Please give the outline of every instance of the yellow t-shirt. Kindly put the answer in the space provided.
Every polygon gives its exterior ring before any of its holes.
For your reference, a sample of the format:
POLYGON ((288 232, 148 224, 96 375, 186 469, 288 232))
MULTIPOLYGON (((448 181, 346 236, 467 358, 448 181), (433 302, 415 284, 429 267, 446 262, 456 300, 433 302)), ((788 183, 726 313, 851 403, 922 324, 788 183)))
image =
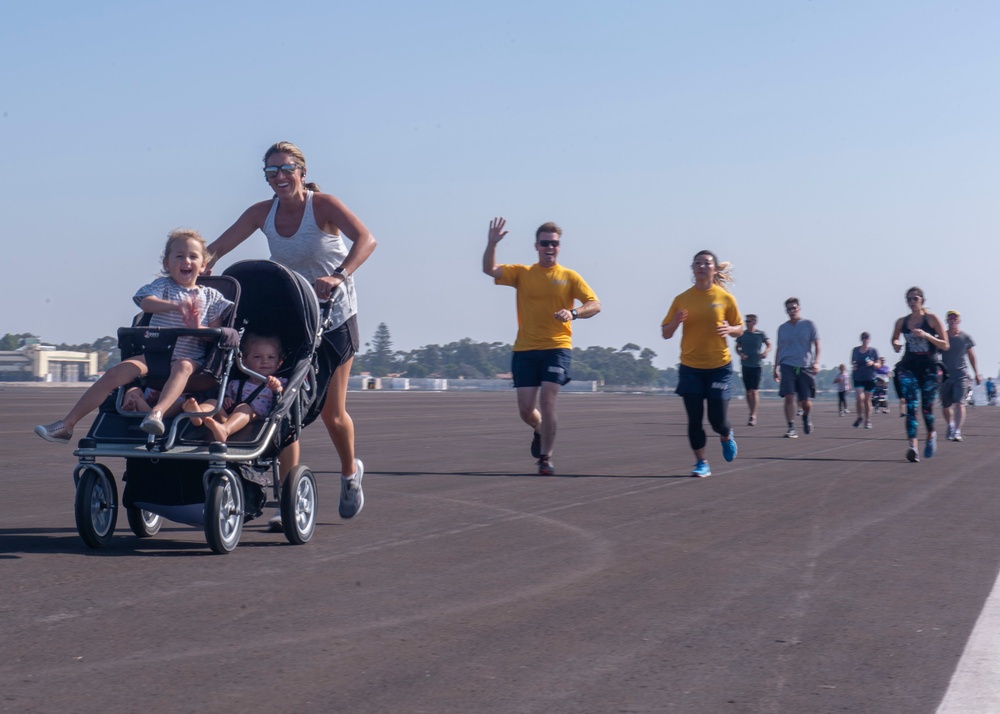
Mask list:
POLYGON ((584 303, 598 299, 582 277, 574 271, 559 265, 549 268, 544 268, 537 264, 531 265, 506 264, 499 266, 502 272, 500 277, 495 279, 495 284, 515 287, 518 324, 518 333, 513 347, 514 351, 542 350, 572 347, 572 333, 571 322, 561 322, 553 316, 561 309, 574 309, 574 299, 584 303))
POLYGON ((688 311, 687 319, 681 325, 682 332, 680 361, 682 365, 699 369, 716 369, 729 364, 731 359, 727 338, 718 336, 716 329, 724 319, 731 325, 742 325, 742 320, 734 296, 721 287, 715 285, 705 291, 692 287, 674 299, 662 324, 672 321, 677 311, 684 309, 688 311))

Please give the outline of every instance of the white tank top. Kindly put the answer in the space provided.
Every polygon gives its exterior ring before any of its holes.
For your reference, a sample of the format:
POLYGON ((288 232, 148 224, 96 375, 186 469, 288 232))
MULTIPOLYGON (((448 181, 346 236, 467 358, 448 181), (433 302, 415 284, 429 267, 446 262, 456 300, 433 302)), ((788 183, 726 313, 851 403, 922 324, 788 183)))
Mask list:
MULTIPOLYGON (((275 197, 262 230, 267 238, 271 254, 270 259, 298 272, 312 285, 320 277, 332 275, 335 268, 342 264, 348 255, 349 249, 342 235, 334 235, 324 232, 317 226, 313 209, 313 191, 307 191, 305 211, 299 229, 290 237, 286 238, 278 234, 275 225, 275 215, 279 202, 275 197)), ((340 326, 357 312, 357 301, 353 275, 349 275, 335 293, 331 329, 340 326)))

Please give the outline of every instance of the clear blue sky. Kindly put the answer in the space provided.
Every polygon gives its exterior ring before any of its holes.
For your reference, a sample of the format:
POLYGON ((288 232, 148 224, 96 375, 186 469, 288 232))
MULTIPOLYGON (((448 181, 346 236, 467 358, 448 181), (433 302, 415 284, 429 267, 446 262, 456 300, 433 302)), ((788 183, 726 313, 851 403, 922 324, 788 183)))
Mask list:
MULTIPOLYGON (((498 250, 502 262, 532 262, 533 228, 550 219, 565 227, 561 262, 581 272, 604 302, 601 316, 575 325, 577 346, 638 344, 656 350, 660 367, 675 364, 680 344, 661 340, 658 326, 673 296, 690 286, 690 257, 705 246, 735 265, 737 300, 773 336, 787 296, 796 295, 821 332, 824 365, 845 361, 863 329, 884 352, 909 285, 923 286, 931 311, 959 309, 978 346, 982 372, 996 374, 1000 339, 992 333, 1000 155, 1000 4, 992 2, 744 2, 397 2, 0 2, 0 120, 6 166, 0 174, 0 210, 6 269, 0 285, 0 333, 34 332, 50 342, 90 342, 129 322, 134 290, 154 275, 167 231, 192 226, 212 240, 250 204, 270 196, 260 171, 263 149, 278 139, 292 140, 305 151, 312 178, 351 207, 379 238, 379 248, 358 275, 362 340, 369 341, 379 321, 388 324, 396 350, 456 340, 512 341, 515 331, 514 294, 479 272, 489 218, 506 215, 511 233, 498 250)), ((268 255, 259 233, 222 263, 268 255)))

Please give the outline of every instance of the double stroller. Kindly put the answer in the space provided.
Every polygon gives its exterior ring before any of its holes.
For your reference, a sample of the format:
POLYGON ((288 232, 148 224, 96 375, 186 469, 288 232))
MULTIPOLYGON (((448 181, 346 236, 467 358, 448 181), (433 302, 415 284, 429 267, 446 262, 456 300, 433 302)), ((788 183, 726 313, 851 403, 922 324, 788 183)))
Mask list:
POLYGON ((73 475, 76 486, 75 515, 78 532, 88 547, 99 548, 109 545, 115 529, 119 507, 118 490, 112 471, 98 459, 125 458, 123 503, 132 532, 143 539, 157 534, 164 519, 203 528, 208 545, 215 553, 230 553, 238 544, 244 523, 262 516, 270 493, 279 508, 285 537, 294 545, 310 541, 316 525, 318 494, 315 475, 301 463, 292 469, 283 486, 279 477, 281 450, 299 439, 303 429, 319 415, 332 371, 319 356, 318 348, 329 319, 327 309, 321 310, 312 286, 301 276, 277 263, 268 261, 242 261, 231 266, 220 276, 202 276, 198 282, 217 289, 235 303, 220 329, 148 328, 149 314, 139 316, 133 326, 118 331, 122 360, 140 353, 145 355, 150 372, 137 386, 158 389, 169 375, 170 355, 177 337, 196 334, 211 340, 204 368, 189 380, 186 392, 222 402, 228 382, 243 373, 254 374, 242 366, 239 356, 239 337, 244 331, 279 337, 286 355, 278 375, 288 380, 268 416, 252 422, 224 442, 213 442, 205 426, 194 427, 187 412, 165 420, 164 436, 148 435, 139 428, 143 414, 122 409, 125 386, 110 395, 73 455, 79 459, 73 475))

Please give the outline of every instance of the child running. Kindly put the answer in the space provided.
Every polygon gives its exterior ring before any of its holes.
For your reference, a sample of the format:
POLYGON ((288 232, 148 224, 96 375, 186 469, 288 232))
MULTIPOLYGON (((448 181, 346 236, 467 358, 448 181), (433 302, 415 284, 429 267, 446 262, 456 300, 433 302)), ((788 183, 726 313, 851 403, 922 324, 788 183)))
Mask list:
MULTIPOLYGON (((188 229, 176 229, 169 234, 162 260, 164 275, 139 289, 132 299, 144 312, 151 313, 150 327, 186 327, 191 329, 220 326, 223 314, 233 303, 215 289, 197 285, 197 277, 203 273, 209 260, 205 242, 198 232, 188 229)), ((82 418, 99 407, 112 391, 148 374, 148 368, 144 355, 138 355, 123 361, 107 370, 85 393, 65 417, 51 424, 35 426, 34 430, 41 438, 56 443, 68 443, 72 438, 74 427, 82 418)), ((207 353, 207 344, 197 337, 183 336, 177 338, 171 361, 170 375, 161 389, 157 400, 141 424, 142 430, 155 435, 164 434, 163 415, 184 392, 189 378, 201 367, 207 353)))
MULTIPOLYGON (((243 363, 247 368, 265 377, 265 382, 254 378, 234 380, 229 383, 223 403, 223 409, 213 416, 191 417, 191 421, 194 426, 204 425, 211 433, 214 441, 225 442, 235 433, 252 422, 263 418, 271 412, 276 395, 281 393, 288 379, 273 376, 282 365, 282 348, 279 338, 246 333, 241 351, 243 363)), ((183 411, 190 413, 205 413, 213 411, 217 404, 215 400, 207 400, 200 404, 194 398, 188 398, 183 405, 183 411)))

